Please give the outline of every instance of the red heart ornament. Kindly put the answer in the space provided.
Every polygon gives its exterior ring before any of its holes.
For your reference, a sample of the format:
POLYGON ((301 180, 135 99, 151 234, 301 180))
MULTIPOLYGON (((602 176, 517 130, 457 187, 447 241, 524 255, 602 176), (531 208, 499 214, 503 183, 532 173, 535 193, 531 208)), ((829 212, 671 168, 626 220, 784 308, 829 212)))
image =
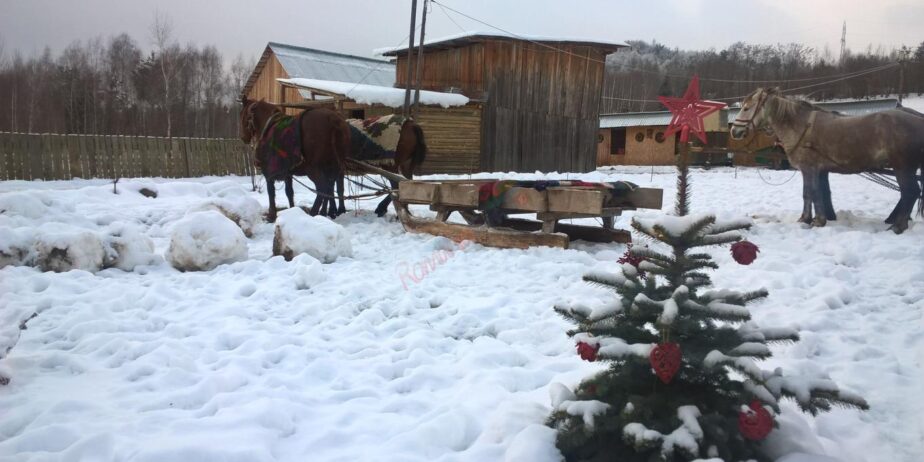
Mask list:
POLYGON ((749 405, 749 410, 740 411, 738 420, 740 433, 747 439, 755 441, 762 440, 773 430, 773 419, 769 412, 764 408, 759 400, 753 400, 749 405))
POLYGON ((653 348, 649 356, 651 365, 659 379, 666 384, 670 382, 679 370, 682 362, 682 357, 680 347, 677 343, 670 342, 659 344, 653 348))
POLYGON ((754 244, 748 241, 742 240, 731 245, 730 249, 734 260, 738 263, 744 265, 748 265, 755 260, 759 251, 758 247, 754 244))
POLYGON ((578 353, 582 359, 591 362, 595 362, 600 346, 598 345, 591 345, 587 343, 583 342, 578 342, 576 346, 578 353))

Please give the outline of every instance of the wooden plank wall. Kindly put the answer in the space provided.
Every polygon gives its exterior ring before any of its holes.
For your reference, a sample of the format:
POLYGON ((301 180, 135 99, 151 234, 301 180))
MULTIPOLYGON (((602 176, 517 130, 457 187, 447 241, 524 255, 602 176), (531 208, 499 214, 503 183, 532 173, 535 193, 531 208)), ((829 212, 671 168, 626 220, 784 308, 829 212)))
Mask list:
POLYGON ((484 106, 481 165, 486 171, 536 171, 583 172, 593 170, 596 166, 597 131, 599 126, 599 106, 602 88, 605 55, 602 50, 587 46, 561 45, 561 51, 550 50, 532 43, 517 41, 488 41, 483 43, 486 91, 489 97, 484 106))
POLYGON ((0 180, 68 180, 74 178, 193 177, 212 175, 250 175, 253 170, 250 147, 235 139, 167 138, 121 136, 89 135, 25 134, 0 132, 0 180))
MULTIPOLYGON (((470 104, 465 106, 448 108, 421 106, 415 116, 423 131, 428 150, 427 156, 420 173, 425 174, 468 174, 482 171, 480 164, 481 140, 481 121, 482 107, 478 104, 470 104)), ((386 115, 400 112, 402 110, 387 107, 358 105, 352 103, 346 106, 347 117, 350 109, 362 109, 366 118, 386 115)))
MULTIPOLYGON (((422 89, 438 91, 446 91, 451 87, 461 89, 462 93, 472 99, 483 99, 485 95, 485 73, 484 46, 480 42, 465 47, 442 50, 426 50, 423 62, 421 85, 422 89)), ((398 57, 396 68, 396 87, 405 88, 407 65, 407 54, 398 57)), ((411 59, 412 73, 416 71, 416 53, 411 59)))
MULTIPOLYGON (((290 77, 274 54, 270 54, 256 81, 247 94, 248 99, 257 100, 264 99, 268 102, 276 104, 284 102, 296 102, 305 101, 297 89, 290 87, 284 87, 275 79, 280 78, 288 78, 290 77)), ((301 111, 296 109, 286 108, 286 114, 294 115, 301 111)))

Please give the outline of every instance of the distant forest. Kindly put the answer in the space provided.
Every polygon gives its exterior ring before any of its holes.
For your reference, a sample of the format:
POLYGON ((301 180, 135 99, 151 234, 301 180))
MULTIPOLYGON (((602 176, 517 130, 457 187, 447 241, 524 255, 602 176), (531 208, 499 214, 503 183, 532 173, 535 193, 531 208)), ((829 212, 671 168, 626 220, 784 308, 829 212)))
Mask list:
POLYGON ((904 93, 924 93, 924 41, 915 48, 905 46, 895 50, 867 48, 863 53, 846 50, 843 57, 835 56, 828 50, 819 50, 799 44, 757 45, 738 42, 723 50, 687 51, 669 48, 656 42, 628 41, 631 48, 608 56, 601 113, 664 110, 657 100, 658 95, 681 95, 685 89, 691 75, 698 74, 701 80, 701 93, 704 98, 721 99, 731 103, 761 86, 776 86, 814 100, 825 100, 837 98, 871 98, 897 94, 899 90, 899 61, 905 62, 904 93), (884 68, 877 71, 863 72, 875 68, 884 68))
MULTIPOLYGON (((213 46, 181 45, 173 38, 169 20, 158 15, 149 32, 150 51, 144 51, 137 40, 126 34, 75 42, 55 56, 48 48, 38 56, 24 56, 17 50, 5 50, 0 38, 0 131, 236 138, 239 108, 238 97, 256 62, 239 56, 230 61, 213 46)), ((811 86, 795 92, 816 99, 845 98, 867 98, 898 93, 899 83, 898 66, 835 82, 817 85, 850 73, 872 69, 905 60, 905 93, 924 93, 924 42, 914 48, 896 50, 868 49, 863 53, 849 52, 842 58, 798 44, 774 45, 734 44, 721 51, 686 51, 669 48, 656 42, 630 41, 631 49, 608 56, 601 113, 661 110, 657 95, 681 95, 692 73, 700 74, 703 97, 717 99, 743 96, 759 86, 775 85, 784 89, 811 86), (772 80, 797 82, 759 83, 772 80)))

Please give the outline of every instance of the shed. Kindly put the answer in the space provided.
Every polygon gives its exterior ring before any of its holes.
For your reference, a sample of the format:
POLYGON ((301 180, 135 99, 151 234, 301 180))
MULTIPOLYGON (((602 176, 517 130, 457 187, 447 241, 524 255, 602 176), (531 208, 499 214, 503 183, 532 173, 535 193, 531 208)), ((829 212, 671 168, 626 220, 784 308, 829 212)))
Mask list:
POLYGON ((277 79, 301 78, 371 84, 392 87, 395 81, 395 67, 392 62, 272 42, 269 42, 244 87, 241 95, 251 99, 263 99, 275 103, 297 102, 312 98, 310 92, 291 87, 286 88, 278 84, 277 79))
MULTIPOLYGON (((583 172, 595 169, 596 136, 599 125, 599 112, 606 55, 625 47, 624 43, 573 38, 559 38, 476 32, 467 33, 431 40, 423 44, 422 89, 463 93, 478 105, 469 105, 477 112, 481 140, 470 140, 480 146, 479 171, 558 171, 583 172)), ((397 58, 396 86, 402 88, 408 84, 407 65, 410 58, 412 69, 416 69, 416 45, 409 58, 408 47, 376 50, 383 56, 397 58)))

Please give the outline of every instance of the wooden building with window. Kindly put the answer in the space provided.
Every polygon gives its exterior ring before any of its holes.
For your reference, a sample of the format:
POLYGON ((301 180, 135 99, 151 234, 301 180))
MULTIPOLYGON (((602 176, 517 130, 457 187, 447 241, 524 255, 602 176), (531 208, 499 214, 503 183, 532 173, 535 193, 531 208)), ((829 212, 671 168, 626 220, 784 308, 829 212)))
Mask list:
MULTIPOLYGON (((560 38, 515 36, 495 33, 468 33, 429 41, 423 45, 422 88, 437 91, 460 92, 479 104, 481 133, 479 165, 481 171, 560 172, 586 172, 596 168, 596 138, 606 55, 625 47, 623 43, 560 38)), ((415 70, 417 46, 412 48, 409 58, 408 47, 378 50, 384 56, 397 58, 396 86, 403 87, 409 82, 406 72, 408 59, 415 70)))

